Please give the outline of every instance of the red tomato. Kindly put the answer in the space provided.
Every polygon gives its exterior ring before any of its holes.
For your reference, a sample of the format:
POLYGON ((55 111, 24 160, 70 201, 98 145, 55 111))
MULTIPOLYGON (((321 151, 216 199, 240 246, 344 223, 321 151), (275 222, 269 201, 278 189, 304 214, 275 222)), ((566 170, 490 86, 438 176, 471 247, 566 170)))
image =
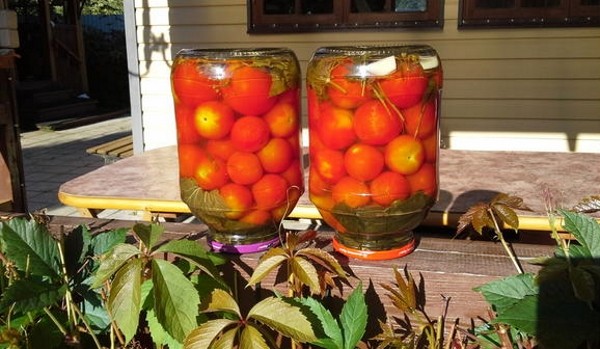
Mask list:
POLYGON ((265 120, 256 116, 245 116, 236 120, 231 130, 230 137, 234 146, 237 150, 249 152, 254 152, 259 150, 269 142, 271 132, 269 126, 265 120))
POLYGON ((287 196, 288 184, 286 180, 282 176, 275 174, 265 174, 260 180, 253 184, 251 188, 256 206, 258 209, 269 210, 277 207, 286 201, 287 196))
POLYGON ((379 82, 381 88, 386 97, 395 105, 399 108, 407 108, 421 101, 428 85, 428 80, 419 62, 414 62, 407 59, 401 62, 399 67, 396 72, 389 76, 379 82))
POLYGON ((372 145, 385 145, 402 132, 403 126, 400 117, 390 108, 385 108, 381 101, 377 100, 373 100, 364 104, 355 111, 354 116, 354 130, 358 138, 364 143, 372 145))
POLYGON ((181 103, 175 103, 175 110, 177 133, 177 139, 179 144, 184 144, 195 143, 200 142, 202 138, 196 129, 195 122, 195 115, 194 108, 190 108, 185 105, 181 103))
POLYGON ((360 143, 352 146, 345 152, 344 159, 345 167, 348 174, 352 177, 360 181, 369 181, 376 177, 383 169, 385 165, 384 156, 382 152, 375 147, 370 145, 360 143))
POLYGON ((241 114, 258 116, 268 111, 277 101, 277 97, 270 95, 272 80, 270 73, 263 69, 249 66, 243 66, 234 70, 228 84, 222 88, 223 100, 236 111, 241 114))
POLYGON ((322 103, 320 113, 320 118, 317 131, 323 144, 332 149, 343 149, 349 146, 355 142, 357 138, 353 124, 353 114, 351 110, 336 107, 328 103, 322 103))
POLYGON ((330 100, 337 106, 343 108, 352 109, 357 107, 372 98, 373 92, 370 86, 348 76, 350 65, 341 64, 332 70, 330 83, 327 88, 327 94, 330 100))
POLYGON ((173 93, 176 99, 190 107, 194 107, 204 102, 214 100, 218 98, 218 94, 213 82, 198 69, 199 65, 195 62, 190 60, 181 61, 175 65, 171 76, 173 93))

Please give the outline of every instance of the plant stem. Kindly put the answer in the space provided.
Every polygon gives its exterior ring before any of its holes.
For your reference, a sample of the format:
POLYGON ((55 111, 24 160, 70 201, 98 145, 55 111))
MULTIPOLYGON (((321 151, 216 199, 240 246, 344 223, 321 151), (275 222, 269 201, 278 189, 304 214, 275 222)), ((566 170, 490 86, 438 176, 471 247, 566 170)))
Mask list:
POLYGON ((63 336, 67 336, 68 334, 68 332, 50 311, 47 307, 44 307, 43 309, 47 316, 49 317, 59 330, 63 336))
MULTIPOLYGON (((71 291, 69 287, 69 281, 67 272, 66 267, 63 244, 63 240, 62 239, 56 243, 58 247, 61 266, 62 277, 66 288, 65 298, 67 311, 67 316, 71 331, 74 331, 76 327, 76 315, 73 309, 75 305, 73 301, 71 291)), ((61 236, 65 236, 62 233, 61 236)))
POLYGON ((79 316, 79 318, 86 328, 87 329, 95 344, 98 349, 102 349, 102 347, 98 339, 94 333, 91 327, 78 307, 74 306, 73 308, 75 311, 79 316))
POLYGON ((511 247, 505 239, 492 210, 488 209, 489 214, 492 219, 495 228, 495 232, 497 236, 501 242, 505 250, 509 256, 515 267, 520 274, 524 274, 524 271, 513 251, 511 247))

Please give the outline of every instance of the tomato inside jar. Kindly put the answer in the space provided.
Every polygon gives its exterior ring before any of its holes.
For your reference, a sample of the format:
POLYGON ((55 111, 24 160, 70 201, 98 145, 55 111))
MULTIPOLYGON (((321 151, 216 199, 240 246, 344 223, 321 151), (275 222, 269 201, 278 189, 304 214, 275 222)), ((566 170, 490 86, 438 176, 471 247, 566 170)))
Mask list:
POLYGON ((209 227, 208 239, 211 245, 217 251, 240 253, 259 252, 279 243, 278 231, 280 223, 293 209, 304 190, 300 138, 300 68, 295 54, 286 48, 262 48, 258 49, 184 49, 176 55, 171 71, 171 84, 175 110, 181 197, 194 215, 209 227))
POLYGON ((315 52, 308 65, 306 79, 307 85, 309 132, 309 196, 326 223, 335 230, 333 245, 336 250, 350 257, 369 260, 381 260, 401 257, 412 252, 415 244, 413 230, 422 223, 438 196, 439 116, 442 82, 441 62, 435 50, 428 45, 373 47, 368 46, 322 47, 315 52))

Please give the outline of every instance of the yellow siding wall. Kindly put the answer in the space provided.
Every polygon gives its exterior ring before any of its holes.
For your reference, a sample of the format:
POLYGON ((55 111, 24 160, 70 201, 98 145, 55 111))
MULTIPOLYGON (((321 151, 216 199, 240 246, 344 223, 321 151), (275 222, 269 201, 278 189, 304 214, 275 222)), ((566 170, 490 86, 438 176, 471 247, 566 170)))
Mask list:
POLYGON ((246 34, 246 0, 135 0, 135 16, 140 75, 141 113, 145 150, 175 143, 173 108, 170 92, 169 74, 172 57, 182 48, 245 47, 271 46, 288 47, 296 52, 304 71, 313 51, 320 46, 364 44, 373 45, 428 44, 437 50, 443 62, 445 78, 442 107, 442 145, 450 148, 482 150, 522 150, 600 152, 600 28, 488 29, 457 30, 459 0, 446 0, 444 29, 380 31, 361 31, 260 35, 246 34))

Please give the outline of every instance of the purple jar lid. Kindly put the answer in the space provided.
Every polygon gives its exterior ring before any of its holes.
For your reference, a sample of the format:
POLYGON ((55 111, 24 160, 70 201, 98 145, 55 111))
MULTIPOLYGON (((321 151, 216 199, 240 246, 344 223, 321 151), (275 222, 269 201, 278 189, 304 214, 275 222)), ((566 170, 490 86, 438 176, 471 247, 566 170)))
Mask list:
POLYGON ((208 243, 215 252, 220 252, 236 254, 242 254, 262 252, 267 250, 272 247, 278 246, 280 242, 279 237, 272 238, 274 239, 251 244, 244 244, 234 245, 224 244, 214 240, 209 239, 208 243))

